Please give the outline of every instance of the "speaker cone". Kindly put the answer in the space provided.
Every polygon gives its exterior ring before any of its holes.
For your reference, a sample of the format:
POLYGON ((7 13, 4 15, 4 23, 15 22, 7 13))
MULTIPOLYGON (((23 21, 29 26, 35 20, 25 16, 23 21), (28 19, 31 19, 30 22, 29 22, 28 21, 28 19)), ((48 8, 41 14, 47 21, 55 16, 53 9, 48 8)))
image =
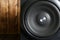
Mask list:
POLYGON ((58 31, 59 27, 59 11, 57 7, 52 3, 45 1, 39 1, 35 2, 30 4, 32 5, 26 6, 26 7, 22 13, 23 14, 22 17, 22 22, 24 29, 22 30, 26 29, 25 30, 30 36, 37 37, 45 37, 50 36, 54 34, 58 31), (28 8, 27 9, 27 7, 28 7, 28 8))

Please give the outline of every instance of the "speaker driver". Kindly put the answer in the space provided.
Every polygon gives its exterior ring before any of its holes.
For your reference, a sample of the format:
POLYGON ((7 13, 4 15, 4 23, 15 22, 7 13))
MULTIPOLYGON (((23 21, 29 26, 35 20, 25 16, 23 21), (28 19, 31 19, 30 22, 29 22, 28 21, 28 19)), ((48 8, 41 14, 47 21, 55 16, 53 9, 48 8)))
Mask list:
MULTIPOLYGON (((53 4, 49 2, 45 1, 37 1, 39 2, 35 2, 32 4, 31 2, 31 6, 30 4, 27 9, 26 8, 24 12, 22 12, 23 14, 22 18, 23 17, 22 21, 23 19, 22 23, 24 26, 23 25, 24 29, 22 30, 26 29, 25 30, 30 36, 35 37, 45 37, 50 36, 54 34, 58 31, 59 27, 59 11, 57 7, 53 4)), ((27 6, 26 5, 26 7, 27 7, 27 6)))

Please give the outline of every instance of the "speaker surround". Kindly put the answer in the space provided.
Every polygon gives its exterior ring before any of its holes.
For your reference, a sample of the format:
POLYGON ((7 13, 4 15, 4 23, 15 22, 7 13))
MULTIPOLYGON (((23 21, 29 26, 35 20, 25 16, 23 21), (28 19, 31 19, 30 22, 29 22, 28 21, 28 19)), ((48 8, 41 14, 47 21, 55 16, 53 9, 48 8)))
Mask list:
POLYGON ((47 38, 47 39, 52 37, 56 35, 59 29, 60 25, 60 13, 59 6, 54 2, 58 0, 53 1, 49 0, 43 1, 45 0, 27 0, 29 1, 25 1, 27 2, 22 5, 21 19, 21 24, 22 22, 21 26, 21 30, 23 35, 29 40, 30 39, 34 40, 35 39, 40 40, 42 37, 42 39, 47 38))

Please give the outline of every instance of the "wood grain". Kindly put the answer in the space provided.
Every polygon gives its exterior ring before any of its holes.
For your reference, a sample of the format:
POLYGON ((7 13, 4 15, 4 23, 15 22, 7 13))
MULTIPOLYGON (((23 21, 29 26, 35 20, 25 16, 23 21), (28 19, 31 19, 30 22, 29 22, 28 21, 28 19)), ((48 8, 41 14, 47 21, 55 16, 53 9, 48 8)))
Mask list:
POLYGON ((20 33, 20 0, 0 0, 0 34, 15 34, 20 33))

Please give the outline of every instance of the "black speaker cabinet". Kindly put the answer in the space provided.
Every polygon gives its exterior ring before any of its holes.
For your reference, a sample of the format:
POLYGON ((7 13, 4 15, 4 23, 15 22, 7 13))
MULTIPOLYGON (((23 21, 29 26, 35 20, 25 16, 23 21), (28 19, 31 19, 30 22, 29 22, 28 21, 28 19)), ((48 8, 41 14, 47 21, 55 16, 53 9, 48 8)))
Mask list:
POLYGON ((21 40, 60 40, 60 0, 21 0, 21 7, 22 5, 21 10, 21 16, 20 14, 21 20, 21 40))

